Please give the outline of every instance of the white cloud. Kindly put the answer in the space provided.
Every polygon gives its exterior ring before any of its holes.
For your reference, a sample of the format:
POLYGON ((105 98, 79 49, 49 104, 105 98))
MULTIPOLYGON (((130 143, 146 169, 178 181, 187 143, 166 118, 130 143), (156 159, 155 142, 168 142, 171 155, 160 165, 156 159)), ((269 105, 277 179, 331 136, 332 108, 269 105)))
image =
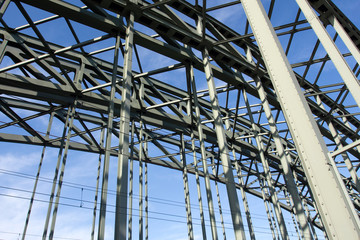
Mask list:
POLYGON ((8 152, 0 156, 0 168, 13 171, 20 171, 35 164, 39 159, 40 158, 40 154, 36 152, 31 153, 27 154, 19 155, 19 152, 13 151, 15 152, 8 152))

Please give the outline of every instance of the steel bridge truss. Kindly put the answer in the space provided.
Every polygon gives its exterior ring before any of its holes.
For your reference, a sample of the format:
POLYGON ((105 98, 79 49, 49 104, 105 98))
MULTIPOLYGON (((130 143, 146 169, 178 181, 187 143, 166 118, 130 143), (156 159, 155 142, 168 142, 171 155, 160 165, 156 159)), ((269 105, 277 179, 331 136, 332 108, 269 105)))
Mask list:
MULTIPOLYGON (((55 170, 44 209, 44 226, 37 238, 52 239, 66 234, 55 231, 63 197, 62 188, 66 181, 65 166, 69 157, 79 151, 99 156, 94 197, 91 230, 83 239, 97 238, 132 239, 157 238, 148 233, 152 227, 151 182, 148 178, 148 166, 156 165, 182 175, 184 196, 182 212, 185 220, 180 223, 189 239, 196 239, 196 231, 204 238, 255 239, 259 231, 254 219, 251 198, 264 202, 264 216, 270 225, 266 228, 271 238, 290 239, 290 232, 297 232, 296 238, 304 239, 359 239, 360 189, 359 175, 360 161, 359 111, 360 31, 330 0, 295 0, 285 6, 283 1, 220 1, 217 5, 211 1, 159 0, 155 1, 127 0, 1 0, 0 5, 0 111, 0 141, 38 146, 43 150, 37 171, 32 174, 34 186, 25 202, 30 205, 24 217, 21 239, 29 238, 32 206, 37 204, 37 185, 41 178, 41 170, 45 149, 58 148, 55 170), (225 227, 222 204, 229 208, 230 230, 225 227), (217 17, 237 9, 231 24, 217 17), (139 191, 134 190, 135 172, 139 174, 139 191), (38 119, 48 119, 45 127, 38 127, 38 119), (116 192, 115 200, 110 205, 109 192, 116 192), (284 215, 291 216, 293 224, 286 222, 284 215), (138 227, 133 227, 135 218, 139 220, 138 227), (114 207, 114 213, 109 213, 109 206, 114 207), (117 176, 109 179, 109 172, 117 176), (135 214, 134 205, 139 204, 135 214)), ((7 166, 0 166, 3 174, 7 166)))

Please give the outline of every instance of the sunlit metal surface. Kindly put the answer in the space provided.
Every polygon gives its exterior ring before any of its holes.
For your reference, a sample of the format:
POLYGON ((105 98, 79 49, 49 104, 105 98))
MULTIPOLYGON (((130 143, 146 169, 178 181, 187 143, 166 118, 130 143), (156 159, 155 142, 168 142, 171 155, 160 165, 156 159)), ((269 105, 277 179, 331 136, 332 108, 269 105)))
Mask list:
POLYGON ((276 239, 359 239, 360 189, 359 175, 360 161, 359 81, 360 43, 359 21, 352 16, 347 17, 331 0, 254 1, 112 0, 1 0, 0 5, 0 150, 0 203, 3 216, 0 222, 0 237, 6 239, 276 239))

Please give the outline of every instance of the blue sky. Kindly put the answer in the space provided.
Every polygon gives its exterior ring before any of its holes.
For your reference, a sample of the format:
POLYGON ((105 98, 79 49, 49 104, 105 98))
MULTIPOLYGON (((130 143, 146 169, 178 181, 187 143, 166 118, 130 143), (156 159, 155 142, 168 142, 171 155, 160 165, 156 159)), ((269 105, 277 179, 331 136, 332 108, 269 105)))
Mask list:
MULTIPOLYGON (((23 190, 32 190, 33 182, 33 177, 36 171, 42 148, 24 145, 18 145, 2 142, 0 146, 0 193, 8 196, 0 195, 2 217, 0 221, 0 239, 17 239, 22 231, 28 205, 28 201, 10 196, 21 196, 27 199, 31 195, 23 190)), ((63 199, 62 204, 69 204, 60 206, 55 235, 59 239, 87 239, 90 231, 94 193, 98 160, 98 155, 71 151, 67 162, 63 195, 72 199, 63 199)), ((186 224, 179 225, 176 221, 185 222, 185 213, 183 203, 184 196, 181 172, 149 165, 149 208, 151 219, 149 230, 150 239, 186 239, 186 224)), ((42 232, 48 196, 38 194, 30 222, 27 239, 38 239, 42 232)), ((268 225, 262 200, 248 195, 249 200, 258 239, 270 239, 268 225)), ((47 194, 50 190, 55 164, 59 150, 47 148, 41 178, 37 192, 47 194)), ((67 46, 75 43, 75 39, 58 37, 60 32, 64 37, 70 34, 63 19, 59 19, 56 28, 50 28, 45 24, 39 27, 46 40, 67 46)), ((238 7, 232 7, 222 11, 215 11, 210 14, 243 34, 243 25, 237 22, 245 19, 242 9, 238 7)), ((160 66, 168 66, 176 62, 139 47, 142 59, 149 59, 143 62, 144 71, 154 70, 153 62, 160 66)), ((343 1, 334 1, 356 26, 360 26, 360 19, 357 11, 360 7, 360 1, 343 1)), ((184 89, 184 81, 185 71, 181 69, 176 71, 154 77, 184 89)), ((224 186, 219 184, 222 206, 225 212, 224 216, 227 227, 226 231, 228 239, 233 239, 230 216, 224 186)), ((115 197, 110 194, 107 218, 106 239, 113 239, 113 224, 115 197)), ((198 205, 196 191, 190 194, 193 209, 194 227, 196 239, 201 239, 201 229, 199 225, 198 205)), ((12 3, 4 17, 11 27, 17 27, 25 24, 24 19, 8 17, 19 13, 12 3)), ((290 11, 282 8, 274 16, 274 26, 280 25, 284 18, 294 19, 294 10, 290 11)), ((103 35, 101 32, 86 28, 81 30, 80 40, 84 40, 103 35)), ((110 188, 115 190, 116 159, 112 158, 110 172, 110 188)), ((39 131, 46 132, 47 116, 32 121, 39 131)), ((198 90, 206 88, 204 76, 197 70, 198 90)), ((55 122, 52 134, 60 137, 62 130, 61 124, 55 122)), ((46 13, 37 11, 33 16, 35 20, 50 16, 46 13)), ((112 61, 113 52, 109 51, 100 55, 104 59, 112 61)), ((292 61, 299 61, 305 57, 298 53, 292 53, 292 61)), ((191 189, 196 189, 194 176, 190 174, 189 179, 191 189)), ((23 134, 20 129, 14 126, 1 132, 13 131, 23 134)), ((111 39, 102 43, 102 47, 112 46, 115 42, 111 39)), ((0 68, 11 64, 10 59, 4 59, 0 68)), ((288 223, 292 224, 291 216, 284 211, 285 218, 288 223)), ((135 238, 138 218, 134 217, 133 222, 135 238)), ((293 3, 287 0, 281 0, 276 2, 293 6, 293 3)), ((215 183, 212 183, 213 198, 216 207, 215 183)), ((135 168, 134 177, 138 177, 138 162, 134 162, 135 168)), ((209 1, 208 6, 216 5, 225 1, 209 1)), ((218 235, 221 236, 221 224, 217 221, 218 235)), ((0 114, 0 121, 9 121, 4 115, 0 114)), ((311 51, 313 47, 305 42, 304 47, 308 47, 307 51, 311 51)), ((138 195, 138 184, 135 180, 134 191, 138 195)), ((88 51, 96 50, 98 46, 90 46, 88 51)), ((30 112, 20 112, 21 116, 27 116, 30 112)), ((203 188, 203 202, 206 206, 205 193, 203 188)), ((211 236, 210 230, 207 226, 207 237, 211 236)), ((263 2, 266 7, 271 1, 267 0, 263 2)), ((85 27, 74 23, 74 27, 83 28, 85 27)), ((192 157, 188 154, 188 162, 192 162, 192 157)), ((226 84, 217 81, 218 87, 226 84)), ((134 207, 137 208, 137 203, 134 199, 134 207)), ((34 34, 27 30, 23 33, 34 34)), ((295 235, 294 229, 289 233, 295 235)), ((217 220, 221 219, 217 212, 217 220)), ((319 56, 325 55, 320 51, 319 56)), ((94 134, 98 139, 98 132, 94 134)), ((202 179, 201 185, 205 186, 202 179)), ((138 69, 135 63, 134 69, 138 69)), ((330 74, 333 69, 329 68, 330 74)))

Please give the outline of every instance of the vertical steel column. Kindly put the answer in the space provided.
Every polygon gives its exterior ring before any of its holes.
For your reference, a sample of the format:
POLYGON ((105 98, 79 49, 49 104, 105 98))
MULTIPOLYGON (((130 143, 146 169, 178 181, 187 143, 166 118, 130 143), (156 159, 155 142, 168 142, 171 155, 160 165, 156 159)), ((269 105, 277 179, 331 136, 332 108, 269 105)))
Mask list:
MULTIPOLYGON (((209 208, 210 224, 211 226, 212 238, 218 240, 217 231, 215 217, 213 206, 213 202, 212 198, 211 189, 208 170, 206 159, 205 144, 203 138, 203 134, 201 125, 199 105, 197 97, 195 80, 193 77, 191 80, 192 82, 193 94, 195 109, 196 119, 196 123, 198 131, 200 144, 201 152, 203 167, 205 178, 205 184, 207 193, 207 197, 209 208)), ((207 0, 203 1, 203 6, 202 17, 198 15, 197 24, 197 30, 202 36, 203 41, 205 37, 205 19, 202 19, 205 17, 206 1, 207 0)))
POLYGON ((134 147, 134 136, 135 126, 135 122, 136 121, 132 120, 131 131, 131 136, 130 155, 130 161, 129 180, 129 203, 128 222, 128 240, 131 240, 132 238, 132 218, 133 192, 133 165, 134 159, 133 161, 134 147))
MULTIPOLYGON (((139 121, 140 133, 138 134, 139 148, 139 240, 143 240, 143 174, 143 165, 142 161, 144 156, 143 135, 143 123, 141 113, 140 116, 140 123, 139 121)), ((140 102, 144 102, 144 84, 141 84, 139 94, 139 98, 140 102)))
POLYGON ((104 162, 102 182, 101 195, 100 210, 99 219, 98 236, 98 240, 104 240, 105 230, 105 223, 106 215, 108 184, 109 168, 112 137, 113 128, 114 108, 114 102, 116 86, 117 76, 117 71, 119 54, 119 50, 121 42, 119 32, 116 37, 116 40, 114 54, 114 62, 112 74, 111 88, 110 95, 108 113, 107 129, 106 133, 105 150, 104 162))
MULTIPOLYGON (((96 215, 97 209, 98 195, 100 178, 102 157, 102 153, 100 151, 99 156, 97 178, 96 184, 95 195, 94 203, 93 218, 91 234, 91 240, 94 240, 95 229, 96 215)), ((105 128, 101 128, 100 143, 101 148, 105 147, 104 146, 104 142, 105 128)))
POLYGON ((122 101, 120 115, 119 149, 118 166, 116 198, 115 232, 114 236, 115 240, 126 239, 127 209, 128 181, 128 168, 129 146, 129 131, 130 109, 130 98, 132 71, 132 62, 134 22, 134 13, 130 12, 127 22, 125 45, 123 85, 122 92, 122 101))
MULTIPOLYGON (((143 189, 144 189, 143 185, 144 179, 143 160, 145 156, 144 142, 143 137, 143 123, 141 113, 140 116, 140 122, 139 126, 140 128, 140 132, 138 137, 139 143, 139 239, 142 240, 143 238, 143 221, 144 223, 143 216, 143 189)), ((139 93, 139 98, 140 102, 144 102, 144 84, 141 84, 140 90, 139 93)))
POLYGON ((275 121, 272 114, 269 102, 268 102, 266 94, 260 79, 257 77, 254 78, 260 99, 262 103, 263 109, 267 118, 269 125, 270 131, 274 140, 277 152, 280 157, 281 164, 284 175, 285 183, 294 203, 294 207, 293 209, 300 225, 300 229, 302 237, 308 239, 313 239, 310 231, 305 213, 302 204, 301 199, 298 193, 296 184, 291 170, 289 157, 286 153, 282 144, 280 138, 276 125, 275 121))
POLYGON ((328 151, 321 134, 304 97, 301 91, 300 87, 288 61, 287 60, 280 43, 261 3, 259 0, 243 0, 242 3, 260 49, 282 108, 298 152, 310 187, 316 204, 319 210, 321 218, 329 238, 334 239, 360 239, 360 228, 359 219, 351 202, 347 193, 344 185, 338 177, 336 166, 332 165, 328 151), (334 211, 334 209, 341 209, 341 211, 334 211), (343 219, 347 219, 345 224, 343 219))
POLYGON ((202 234, 203 240, 205 240, 207 239, 206 235, 206 231, 204 215, 202 200, 200 183, 198 166, 197 163, 198 162, 197 159, 195 147, 195 142, 194 137, 195 139, 193 132, 191 132, 192 146, 193 157, 195 174, 196 182, 198 197, 199 206, 200 218, 201 226, 202 230, 202 234))
MULTIPOLYGON (((190 195, 189 186, 188 171, 186 155, 185 151, 185 147, 184 134, 181 134, 181 144, 182 142, 181 149, 181 153, 183 169, 182 174, 183 172, 183 181, 184 187, 185 201, 187 217, 188 237, 188 239, 193 240, 194 238, 194 228, 192 222, 191 206, 190 195)), ((191 88, 190 75, 192 75, 188 72, 190 71, 189 65, 187 65, 186 68, 186 77, 187 89, 188 99, 186 104, 187 114, 190 118, 191 123, 193 123, 193 105, 191 88)), ((192 133, 192 126, 191 128, 190 127, 192 133)), ((187 47, 186 44, 185 47, 187 47)))
POLYGON ((255 234, 251 218, 250 211, 247 198, 246 195, 246 193, 244 189, 244 183, 243 179, 241 175, 241 167, 238 162, 236 158, 235 151, 236 150, 232 149, 233 157, 235 160, 235 168, 237 172, 237 175, 239 183, 241 187, 240 188, 241 193, 245 212, 248 226, 250 238, 253 240, 255 240, 255 234))
POLYGON ((261 136, 259 136, 258 132, 260 131, 259 127, 255 124, 254 120, 248 99, 247 94, 245 89, 243 89, 243 95, 248 113, 251 123, 257 147, 264 172, 265 177, 270 193, 270 198, 273 205, 277 221, 279 226, 282 239, 289 239, 284 218, 281 209, 275 188, 272 183, 273 179, 272 178, 270 169, 267 161, 265 155, 265 151, 263 142, 261 136))
POLYGON ((192 220, 191 210, 190 197, 189 186, 188 181, 187 164, 185 152, 185 145, 183 133, 181 135, 181 144, 180 151, 181 155, 180 155, 183 168, 182 172, 184 188, 186 214, 187 216, 188 240, 193 240, 194 238, 192 220))
MULTIPOLYGON (((148 172, 147 163, 145 160, 144 173, 145 177, 144 182, 144 192, 145 212, 145 226, 144 224, 145 230, 145 240, 148 240, 148 172)), ((142 147, 145 159, 147 159, 148 153, 148 142, 147 136, 144 136, 143 147, 142 147)), ((140 85, 139 96, 140 102, 144 102, 144 94, 145 88, 143 83, 141 80, 140 85)))
MULTIPOLYGON (((41 170, 44 157, 46 148, 46 145, 44 145, 41 156, 39 164, 37 173, 34 184, 32 195, 30 201, 29 207, 25 223, 22 236, 22 240, 24 240, 26 236, 27 229, 30 218, 31 213, 35 195, 37 188, 37 186, 41 170)), ((46 133, 45 138, 48 138, 49 136, 53 120, 54 114, 54 112, 52 112, 50 116, 46 133)))
POLYGON ((245 239, 244 228, 241 215, 239 203, 234 180, 234 176, 232 170, 232 165, 231 161, 229 157, 229 152, 227 146, 227 142, 221 116, 220 109, 211 67, 210 62, 210 57, 206 48, 202 52, 204 69, 209 90, 209 94, 214 120, 215 130, 217 137, 220 154, 220 157, 223 168, 224 174, 226 181, 226 187, 233 224, 236 239, 245 239))
POLYGON ((143 148, 143 123, 141 118, 139 126, 140 128, 140 133, 138 134, 139 148, 139 194, 139 240, 142 240, 143 238, 143 165, 142 161, 144 153, 143 148))
POLYGON ((269 208, 269 206, 265 190, 265 188, 263 185, 262 180, 260 176, 258 176, 258 179, 262 195, 262 198, 264 203, 266 214, 267 212, 267 217, 269 224, 270 229, 272 234, 273 239, 279 239, 279 234, 276 225, 276 223, 273 223, 271 212, 271 208, 269 208))
MULTIPOLYGON (((298 225, 300 224, 296 219, 294 215, 294 213, 292 210, 290 213, 292 218, 295 230, 299 239, 308 239, 308 237, 304 237, 303 233, 302 232, 301 230, 299 234, 299 230, 298 225)), ((292 200, 290 195, 286 190, 286 189, 283 190, 284 194, 284 195, 286 199, 287 204, 290 206, 294 206, 294 203, 290 201, 292 200)))
MULTIPOLYGON (((303 203, 305 213, 308 220, 309 225, 311 229, 311 231, 313 235, 314 240, 318 240, 318 239, 314 225, 312 220, 311 217, 310 211, 308 206, 306 198, 302 198, 302 205, 303 203)), ((298 186, 299 180, 298 182, 297 176, 295 170, 293 170, 293 173, 294 179, 297 184, 297 188, 300 193, 301 190, 299 184, 298 186)), ((316 206, 314 206, 316 212, 318 215, 318 212, 316 208, 316 206)))
MULTIPOLYGON (((235 169, 236 171, 238 180, 240 187, 241 194, 247 221, 249 231, 250 239, 255 240, 255 234, 251 218, 248 202, 244 188, 244 182, 242 177, 241 174, 242 169, 238 162, 234 148, 229 149, 231 150, 233 156, 235 169)), ((227 131, 231 131, 229 118, 225 118, 225 124, 227 131)), ((235 131, 235 124, 233 127, 233 134, 235 131)), ((240 98, 240 91, 239 89, 238 95, 240 98)), ((238 108, 238 102, 237 104, 237 110, 238 108)), ((236 109, 236 114, 234 115, 237 115, 237 111, 236 109)), ((239 102, 239 97, 238 100, 239 102)))
POLYGON ((54 236, 55 225, 58 211, 58 205, 59 203, 62 186, 65 168, 67 159, 68 151, 70 143, 71 132, 73 127, 73 123, 75 115, 75 112, 77 100, 75 99, 74 103, 71 105, 70 110, 70 118, 66 139, 65 146, 60 174, 58 182, 57 191, 54 206, 52 220, 50 228, 49 239, 50 240, 52 240, 54 236))
MULTIPOLYGON (((147 240, 149 239, 148 234, 148 170, 147 163, 146 161, 144 165, 145 177, 145 200, 144 198, 145 202, 145 240, 147 240)), ((148 156, 148 151, 147 138, 145 138, 145 144, 144 142, 145 148, 145 156, 148 156)))
MULTIPOLYGON (((274 211, 273 210, 274 206, 272 203, 271 205, 269 201, 265 202, 268 204, 270 217, 271 217, 274 228, 276 233, 277 239, 280 239, 281 232, 280 235, 279 234, 278 225, 277 227, 276 220, 274 215, 274 211)), ((269 196, 268 188, 265 183, 266 180, 265 179, 261 179, 264 181, 263 186, 264 186, 263 189, 267 197, 268 196, 269 196)))
POLYGON ((360 84, 359 82, 344 58, 331 38, 320 20, 311 7, 307 0, 296 0, 301 10, 305 16, 318 38, 322 44, 333 63, 351 93, 357 104, 360 108, 360 84))
MULTIPOLYGON (((203 168, 206 193, 208 204, 209 215, 210 221, 211 230, 213 239, 218 239, 216 224, 214 209, 211 189, 210 180, 207 163, 206 160, 207 156, 205 150, 205 144, 204 142, 202 128, 200 124, 200 115, 196 115, 197 120, 196 121, 198 125, 199 133, 199 137, 201 152, 201 156, 203 168)), ((194 96, 196 93, 196 91, 194 91, 194 96)), ((199 110, 199 108, 197 105, 197 109, 199 110)))
MULTIPOLYGON (((218 186, 218 184, 216 180, 214 181, 215 185, 217 198, 219 210, 221 224, 222 226, 223 235, 223 239, 226 240, 226 234, 225 229, 223 216, 221 204, 219 191, 218 186)), ((216 176, 216 172, 215 165, 214 157, 211 157, 211 166, 213 174, 216 176)))
MULTIPOLYGON (((204 144, 203 139, 203 134, 201 125, 200 120, 200 111, 198 103, 198 101, 196 93, 196 87, 194 75, 193 67, 194 66, 190 65, 187 70, 187 80, 190 82, 191 86, 193 92, 192 93, 194 102, 195 116, 195 120, 196 128, 198 132, 200 145, 201 154, 201 158, 203 162, 203 165, 205 163, 204 169, 207 163, 204 160, 206 156, 204 144)), ((204 215, 202 200, 200 183, 198 166, 197 164, 198 162, 196 154, 195 145, 195 140, 194 131, 191 131, 192 148, 194 165, 198 196, 200 215, 202 231, 203 240, 207 239, 206 235, 206 231, 204 215)), ((206 169, 205 168, 204 170, 204 175, 205 180, 210 177, 207 175, 209 174, 205 174, 206 169)), ((209 210, 210 212, 210 208, 209 206, 209 210)))
POLYGON ((53 204, 54 197, 56 186, 57 180, 58 182, 58 177, 59 169, 61 161, 62 153, 64 149, 65 139, 69 122, 71 107, 69 107, 67 113, 63 131, 62 136, 60 148, 59 150, 57 162, 54 175, 51 193, 50 192, 50 196, 47 213, 45 221, 43 233, 42 240, 46 240, 49 222, 50 221, 50 217, 53 204))

